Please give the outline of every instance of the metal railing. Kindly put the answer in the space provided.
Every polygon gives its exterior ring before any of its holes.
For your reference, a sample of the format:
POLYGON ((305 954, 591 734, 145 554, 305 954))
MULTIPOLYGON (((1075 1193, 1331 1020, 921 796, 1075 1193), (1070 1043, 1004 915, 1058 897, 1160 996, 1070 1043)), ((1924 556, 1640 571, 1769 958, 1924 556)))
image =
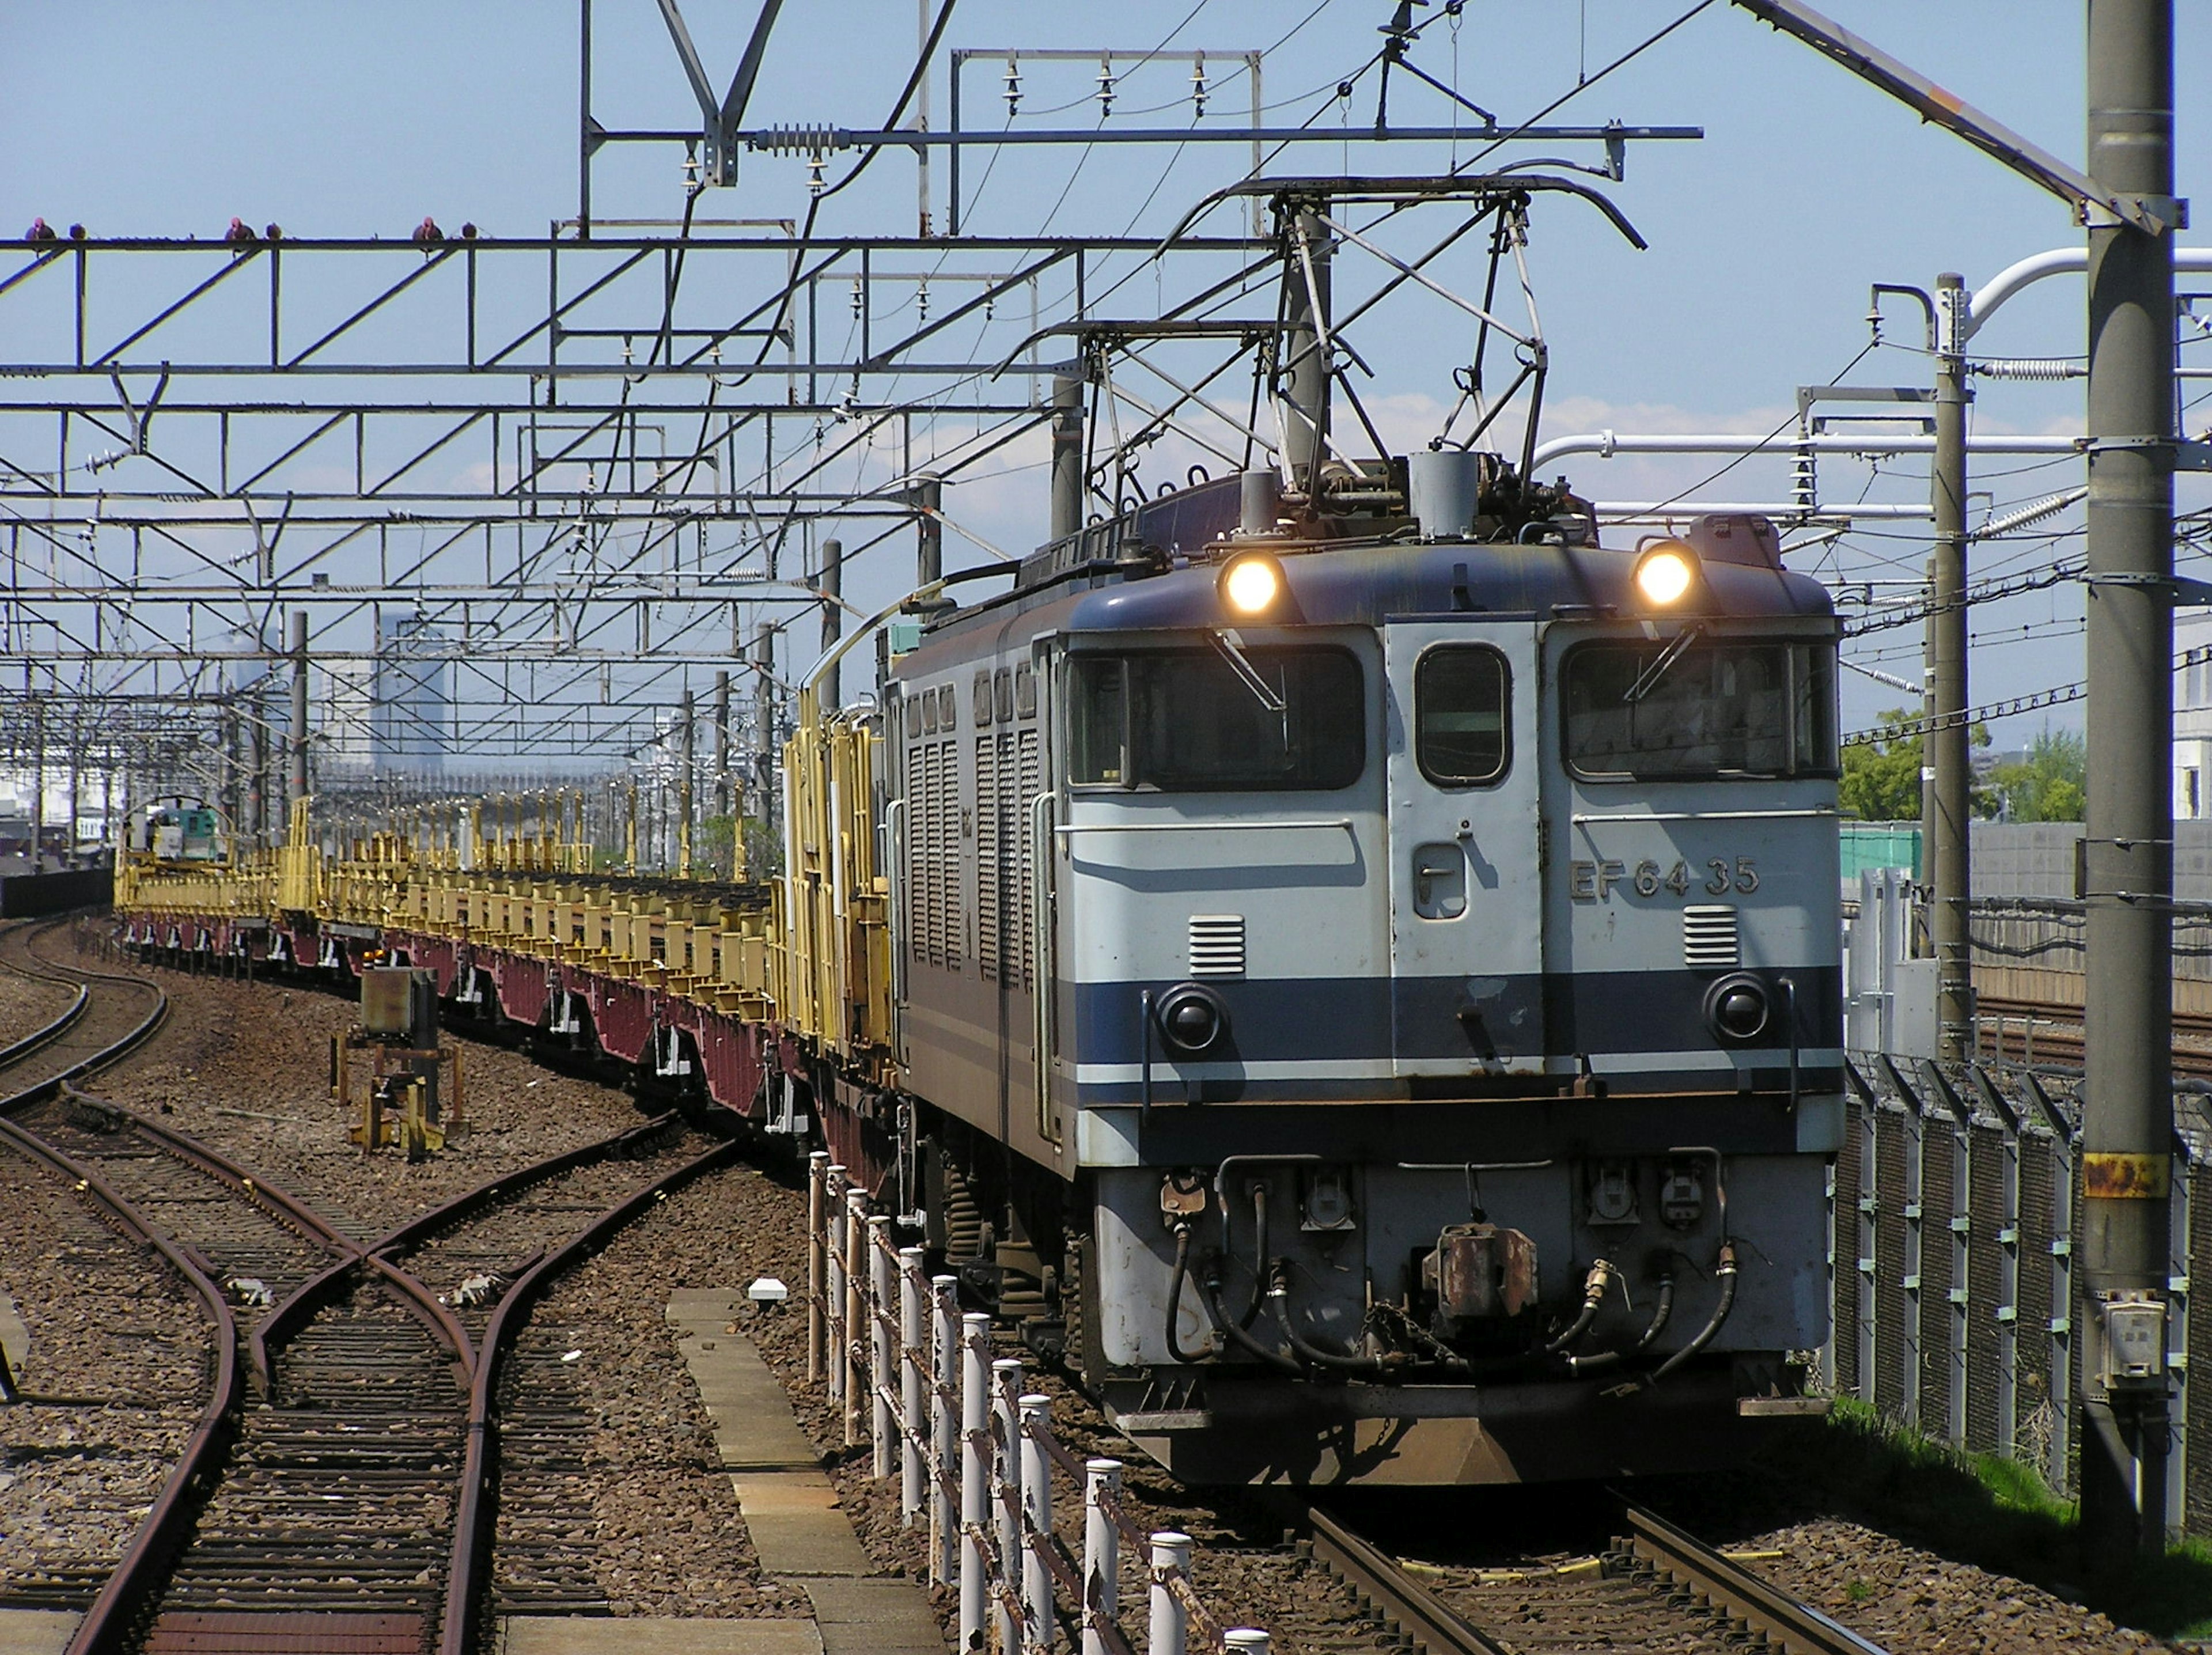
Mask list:
POLYGON ((925 1533, 931 1584, 957 1586, 960 1649, 1008 1655, 1267 1655, 1270 1634, 1256 1628, 1224 1628, 1194 1590, 1192 1539, 1174 1530, 1145 1531, 1121 1504, 1122 1462, 1076 1456, 1052 1432, 1050 1397, 1024 1389, 1022 1360, 994 1353, 989 1316, 960 1311, 954 1276, 927 1275, 923 1249, 895 1244, 890 1217, 869 1213, 867 1196, 824 1152, 814 1153, 809 1169, 808 1378, 839 1406, 844 1444, 871 1443, 872 1476, 898 1479, 905 1526, 925 1533), (1144 1627, 1122 1605, 1124 1549, 1147 1561, 1144 1627), (1080 1555, 1061 1536, 1060 1487, 1082 1489, 1080 1555))

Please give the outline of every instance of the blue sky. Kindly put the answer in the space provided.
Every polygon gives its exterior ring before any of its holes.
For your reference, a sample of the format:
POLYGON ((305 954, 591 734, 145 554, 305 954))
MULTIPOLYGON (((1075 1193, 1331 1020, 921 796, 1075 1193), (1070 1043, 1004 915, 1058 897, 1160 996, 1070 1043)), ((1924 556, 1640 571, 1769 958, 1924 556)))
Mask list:
MULTIPOLYGON (((1796 386, 1829 380, 1861 355, 1869 285, 1960 271, 1974 286, 2018 257, 2078 239, 2061 205, 1741 11, 1716 3, 1636 61, 1566 102, 1554 119, 1702 125, 1704 143, 1636 147, 1613 196, 1652 244, 1638 254, 1581 209, 1540 210, 1531 255, 1553 362, 1547 430, 1769 430, 1790 411, 1796 386)), ((11 94, 0 108, 0 228, 13 234, 35 214, 107 234, 219 236, 232 213, 306 235, 404 234, 422 216, 536 234, 575 208, 576 7, 572 3, 198 4, 11 2, 3 11, 11 94)), ((1271 122, 1362 125, 1374 117, 1373 71, 1340 104, 1333 85, 1370 58, 1390 7, 1376 0, 1291 1, 1133 0, 1109 9, 1043 1, 962 0, 946 44, 968 49, 1196 46, 1218 55, 1212 116, 1245 106, 1231 54, 1280 41, 1264 68, 1271 122)), ((1833 0, 1836 16, 2064 157, 2081 152, 2083 8, 2075 0, 1833 0)), ((1429 25, 1413 61, 1510 121, 1534 113, 1683 9, 1619 0, 1470 0, 1461 17, 1429 25)), ((913 0, 790 1, 774 38, 750 122, 875 125, 909 69, 918 23, 913 0)), ((972 209, 973 228, 1027 231, 1057 202, 1053 226, 1165 228, 1193 198, 1231 175, 1238 151, 1190 150, 1162 178, 1165 152, 1097 149, 1087 157, 1008 151, 972 209)), ((597 0, 595 112, 610 125, 689 126, 692 100, 651 0, 597 0)), ((2079 591, 2066 586, 1988 611, 1975 665, 1978 701, 2080 676, 2079 591)), ((1381 395, 1412 431, 1452 395, 1425 324, 1363 334, 1381 395)), ((1995 355, 2066 356, 2082 350, 2081 284, 2061 278, 2016 301, 1977 345, 1995 355)), ((2212 8, 2180 6, 2179 191, 2203 191, 2212 8)), ((595 182, 601 216, 667 218, 681 210, 676 155, 661 148, 612 152, 595 182)), ((915 214, 913 163, 890 153, 823 215, 825 229, 908 228, 915 214)), ((1981 429, 2041 432, 2077 428, 2080 386, 1984 383, 1975 417, 1981 429)), ((794 216, 805 204, 802 161, 749 155, 736 189, 707 195, 702 216, 794 216)), ((1003 545, 1042 536, 1042 484, 1018 472, 947 503, 1003 545)), ((1073 64, 1025 70, 1024 123, 1096 125, 1095 67, 1073 64)), ((1612 460, 1570 468, 1584 493, 1644 498, 1690 484, 1721 463, 1612 460)), ((1113 122, 1187 120, 1188 64, 1158 61, 1121 83, 1113 122)), ((1851 579, 1904 578, 1925 551, 1904 527, 1854 536, 1832 552, 1833 571, 1851 579)), ((726 78, 751 26, 753 5, 690 3, 685 13, 712 77, 726 78)), ((1924 383, 1916 322, 1899 309, 1856 380, 1924 383)), ((1923 470, 1903 461, 1875 478, 1840 462, 1823 474, 1830 495, 1924 498, 1923 470)), ((2073 469, 1993 462, 1976 481, 2006 504, 2065 486, 2073 469)), ((1449 120, 1446 100, 1401 78, 1391 93, 1394 121, 1449 120)), ((970 68, 971 119, 1003 123, 998 67, 970 68)), ((1735 497, 1780 494, 1787 468, 1759 459, 1726 480, 1735 497)), ((1903 697, 1856 677, 1846 686, 1847 727, 1903 697)), ((1364 165, 1415 170, 1450 158, 1408 145, 1368 154, 1364 165)), ((1911 632, 1868 660, 1917 679, 1911 632)), ((1337 170, 1342 152, 1323 145, 1301 152, 1299 170, 1337 170)), ((2000 746, 2025 741, 2041 715, 1998 727, 2000 746)), ((946 110, 943 67, 932 86, 936 124, 946 110)), ((2018 567, 2055 550, 2007 547, 2018 567)), ((2197 404, 2190 429, 2212 423, 2212 402, 2197 404)))

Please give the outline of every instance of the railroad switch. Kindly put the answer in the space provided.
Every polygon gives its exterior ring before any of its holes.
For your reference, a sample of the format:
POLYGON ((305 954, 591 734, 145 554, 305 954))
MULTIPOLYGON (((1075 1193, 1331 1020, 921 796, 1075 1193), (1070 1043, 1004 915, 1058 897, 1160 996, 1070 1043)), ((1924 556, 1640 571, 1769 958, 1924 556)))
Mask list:
POLYGON ((367 968, 362 972, 362 1024, 333 1038, 331 1070, 333 1096, 359 1110, 348 1135, 368 1154, 387 1147, 399 1147, 411 1163, 439 1150, 464 1127, 461 1067, 459 1048, 439 1042, 436 979, 428 971, 403 968, 367 968))

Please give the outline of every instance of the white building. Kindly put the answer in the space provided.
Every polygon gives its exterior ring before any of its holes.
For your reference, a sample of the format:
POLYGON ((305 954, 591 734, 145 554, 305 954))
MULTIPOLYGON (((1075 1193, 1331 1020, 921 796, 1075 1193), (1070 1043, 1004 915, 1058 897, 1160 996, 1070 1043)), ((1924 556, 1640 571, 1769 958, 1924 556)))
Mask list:
MULTIPOLYGON (((2212 817, 2212 659, 2206 659, 2176 671, 2174 685, 2173 812, 2176 819, 2200 819, 2212 817)), ((2202 650, 2212 658, 2212 611, 2176 611, 2174 641, 2177 654, 2202 650)))

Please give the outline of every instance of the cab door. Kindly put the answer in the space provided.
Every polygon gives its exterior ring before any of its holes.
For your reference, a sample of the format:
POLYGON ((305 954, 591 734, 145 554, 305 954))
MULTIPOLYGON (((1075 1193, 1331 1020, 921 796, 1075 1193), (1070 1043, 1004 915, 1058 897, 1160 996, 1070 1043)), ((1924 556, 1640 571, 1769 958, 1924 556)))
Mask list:
POLYGON ((1537 654, 1533 617, 1425 617, 1388 623, 1382 630, 1391 701, 1388 747, 1394 1073, 1401 1076, 1542 1073, 1545 1068, 1537 654))

